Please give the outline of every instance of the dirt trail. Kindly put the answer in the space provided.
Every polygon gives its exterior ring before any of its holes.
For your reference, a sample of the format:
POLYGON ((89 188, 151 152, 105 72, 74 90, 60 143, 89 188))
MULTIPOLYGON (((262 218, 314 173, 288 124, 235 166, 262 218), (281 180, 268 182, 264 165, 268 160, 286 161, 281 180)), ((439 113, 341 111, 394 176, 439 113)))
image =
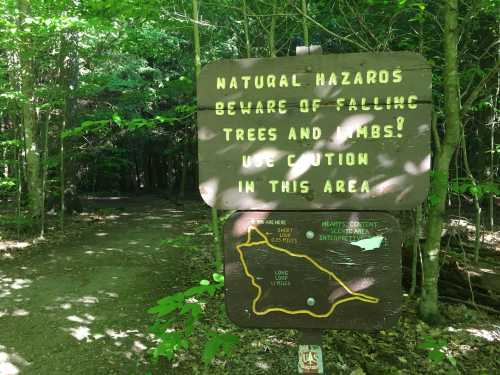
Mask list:
POLYGON ((189 261, 189 255, 180 249, 160 247, 161 239, 171 238, 194 229, 207 210, 199 204, 192 203, 180 208, 163 200, 145 197, 124 200, 110 200, 98 203, 105 220, 87 227, 78 240, 41 251, 33 251, 12 261, 0 261, 0 375, 57 375, 144 374, 146 370, 164 374, 171 372, 147 364, 144 358, 149 341, 147 330, 152 318, 145 310, 163 296, 184 287, 192 275, 181 271, 189 261))

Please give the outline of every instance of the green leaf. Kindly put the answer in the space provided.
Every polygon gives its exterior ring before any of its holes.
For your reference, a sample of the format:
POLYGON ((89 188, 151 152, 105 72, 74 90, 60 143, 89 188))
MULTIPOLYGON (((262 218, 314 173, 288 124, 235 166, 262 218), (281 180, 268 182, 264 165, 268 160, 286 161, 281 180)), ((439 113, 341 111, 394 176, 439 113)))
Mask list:
POLYGON ((431 359, 431 360, 436 362, 440 362, 444 359, 445 355, 444 353, 439 350, 434 350, 430 352, 429 351, 428 358, 431 359))
POLYGON ((181 310, 180 313, 182 315, 189 313, 195 317, 197 317, 201 314, 202 310, 200 304, 198 303, 188 303, 184 305, 181 310))
POLYGON ((200 285, 206 286, 210 285, 210 281, 205 279, 204 279, 200 281, 200 285))
POLYGON ((117 124, 121 126, 122 124, 122 120, 118 114, 113 114, 112 117, 113 121, 117 124))
POLYGON ((223 283, 224 281, 224 276, 218 273, 213 273, 212 276, 214 281, 218 283, 223 283))
POLYGON ((453 367, 457 367, 457 362, 455 358, 451 355, 448 355, 446 356, 449 361, 453 367))
POLYGON ((232 334, 226 333, 220 334, 212 332, 209 335, 209 339, 205 345, 203 351, 202 355, 202 359, 205 364, 209 364, 215 357, 220 350, 222 350, 223 354, 229 354, 230 352, 239 341, 239 337, 232 334))
POLYGON ((436 348, 436 342, 432 341, 425 341, 427 342, 419 343, 417 346, 418 349, 432 349, 436 348))

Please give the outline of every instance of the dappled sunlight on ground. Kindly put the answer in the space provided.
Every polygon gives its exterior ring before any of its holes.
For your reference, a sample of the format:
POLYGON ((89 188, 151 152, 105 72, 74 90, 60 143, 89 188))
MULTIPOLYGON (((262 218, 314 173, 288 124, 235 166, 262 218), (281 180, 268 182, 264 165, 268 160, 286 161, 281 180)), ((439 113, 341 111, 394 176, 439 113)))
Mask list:
MULTIPOLYGON (((451 216, 447 223, 445 223, 444 228, 445 233, 449 232, 452 234, 463 233, 464 237, 471 242, 475 240, 475 236, 476 228, 473 219, 469 219, 464 217, 451 216)), ((491 247, 498 251, 500 248, 500 231, 494 231, 488 230, 482 226, 481 229, 481 243, 491 247)))
POLYGON ((18 354, 14 352, 9 352, 5 346, 0 345, 0 375, 16 375, 20 374, 23 367, 29 366, 29 362, 24 359, 18 354))
POLYGON ((8 241, 0 240, 0 251, 6 250, 9 249, 22 249, 27 247, 30 246, 31 242, 25 241, 8 241))
POLYGON ((495 341, 500 342, 500 327, 496 327, 498 328, 491 330, 481 329, 471 328, 465 330, 474 336, 479 337, 480 337, 484 339, 489 342, 493 342, 495 341))
POLYGON ((23 357, 29 359, 33 372, 25 371, 29 375, 82 373, 96 375, 108 369, 110 373, 130 374, 143 373, 152 366, 149 361, 148 349, 156 339, 147 330, 153 318, 145 311, 172 288, 183 288, 178 273, 172 271, 183 249, 160 245, 162 240, 182 235, 183 230, 189 237, 195 234, 201 217, 209 212, 206 208, 200 209, 196 204, 186 203, 186 211, 168 207, 168 202, 158 200, 144 204, 148 200, 142 198, 125 200, 120 197, 106 200, 99 198, 90 201, 98 208, 70 218, 79 223, 78 238, 64 243, 46 242, 40 251, 31 252, 29 257, 15 257, 7 263, 0 263, 0 341, 5 347, 0 347, 0 375, 19 375, 28 364, 18 359, 23 357))

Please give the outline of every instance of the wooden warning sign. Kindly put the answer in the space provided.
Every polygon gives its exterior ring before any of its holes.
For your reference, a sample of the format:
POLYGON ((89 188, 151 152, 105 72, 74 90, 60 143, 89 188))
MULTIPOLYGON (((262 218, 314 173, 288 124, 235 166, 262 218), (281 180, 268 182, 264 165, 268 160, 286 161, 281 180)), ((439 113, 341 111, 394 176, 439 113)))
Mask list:
POLYGON ((412 208, 425 199, 428 188, 430 164, 431 72, 424 58, 417 54, 405 52, 370 54, 316 55, 262 59, 223 60, 205 66, 198 82, 198 136, 200 193, 207 204, 220 209, 273 210, 282 209, 309 210, 344 209, 398 210, 412 208))
POLYGON ((238 325, 245 327, 332 328, 359 329, 381 329, 392 325, 398 317, 401 300, 401 235, 397 221, 389 214, 377 212, 276 212, 248 211, 235 213, 224 225, 226 307, 229 318, 238 325))

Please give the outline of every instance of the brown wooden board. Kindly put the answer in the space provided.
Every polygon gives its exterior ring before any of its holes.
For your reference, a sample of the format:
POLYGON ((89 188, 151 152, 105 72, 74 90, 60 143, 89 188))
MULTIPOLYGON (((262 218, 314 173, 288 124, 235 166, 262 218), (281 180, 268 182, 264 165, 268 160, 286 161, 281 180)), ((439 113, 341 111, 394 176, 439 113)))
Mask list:
POLYGON ((388 328, 398 319, 401 302, 401 234, 397 220, 386 213, 376 212, 328 212, 258 211, 240 211, 231 216, 224 226, 226 309, 229 318, 237 325, 245 327, 362 329, 367 330, 388 328))
POLYGON ((405 52, 389 53, 300 56, 269 59, 224 60, 209 64, 202 71, 198 85, 198 141, 200 194, 208 205, 222 209, 272 210, 277 209, 312 210, 339 209, 410 209, 425 199, 428 189, 430 153, 431 71, 421 55, 405 52), (264 87, 257 89, 261 76, 264 87))

